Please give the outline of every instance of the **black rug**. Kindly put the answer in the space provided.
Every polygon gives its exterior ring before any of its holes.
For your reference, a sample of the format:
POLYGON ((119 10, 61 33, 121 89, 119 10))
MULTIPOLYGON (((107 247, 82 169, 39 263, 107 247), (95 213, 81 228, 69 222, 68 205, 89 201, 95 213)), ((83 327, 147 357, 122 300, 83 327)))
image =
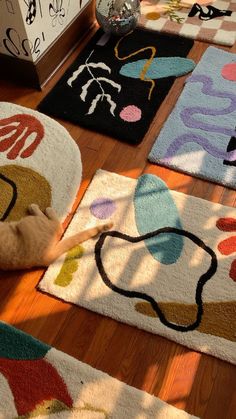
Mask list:
POLYGON ((91 40, 52 90, 38 106, 39 110, 49 115, 71 121, 89 129, 109 135, 132 144, 137 144, 141 142, 157 110, 167 94, 173 83, 176 75, 186 74, 193 69, 194 63, 190 60, 177 59, 176 57, 186 57, 193 44, 192 40, 137 29, 123 38, 110 37, 99 30, 91 40))

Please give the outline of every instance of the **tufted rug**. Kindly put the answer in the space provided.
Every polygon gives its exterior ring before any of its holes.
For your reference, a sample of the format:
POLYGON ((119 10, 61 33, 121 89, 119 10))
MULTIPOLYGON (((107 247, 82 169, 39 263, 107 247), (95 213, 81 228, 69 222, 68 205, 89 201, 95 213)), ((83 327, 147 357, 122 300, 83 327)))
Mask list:
POLYGON ((163 127, 148 157, 151 162, 156 163, 205 179, 236 189, 236 61, 236 54, 230 53, 214 47, 209 47, 191 75, 187 80, 183 91, 175 107, 163 127))
POLYGON ((137 144, 141 142, 155 114, 171 87, 176 77, 192 71, 195 65, 193 61, 185 58, 193 45, 193 41, 178 37, 154 34, 143 30, 137 30, 122 37, 111 37, 99 30, 52 90, 39 105, 40 110, 50 115, 66 119, 89 129, 109 135, 132 144, 137 144))
POLYGON ((100 238, 89 240, 50 266, 39 285, 40 289, 59 298, 156 334, 161 335, 196 350, 202 351, 236 364, 236 262, 235 258, 236 244, 235 238, 236 224, 235 209, 169 190, 166 184, 158 177, 151 175, 144 175, 135 180, 105 171, 99 170, 93 179, 66 233, 67 237, 77 231, 111 218, 115 224, 113 230, 102 234, 100 238))
POLYGON ((16 221, 25 215, 28 204, 35 203, 43 210, 49 206, 53 206, 61 220, 65 219, 73 204, 80 185, 82 173, 82 166, 80 152, 78 147, 64 127, 52 119, 38 112, 12 103, 0 102, 0 190, 1 194, 0 207, 0 221, 16 221))
POLYGON ((142 0, 141 5, 141 17, 139 22, 139 26, 154 31, 179 35, 200 41, 230 46, 234 45, 236 38, 236 0, 201 0, 197 2, 193 0, 142 0))
POLYGON ((100 419, 145 418, 154 419, 189 419, 194 417, 185 412, 174 407, 147 393, 131 387, 77 360, 4 323, 0 322, 0 418, 19 418, 23 419, 36 417, 40 419, 46 418, 57 419, 61 418, 100 419))

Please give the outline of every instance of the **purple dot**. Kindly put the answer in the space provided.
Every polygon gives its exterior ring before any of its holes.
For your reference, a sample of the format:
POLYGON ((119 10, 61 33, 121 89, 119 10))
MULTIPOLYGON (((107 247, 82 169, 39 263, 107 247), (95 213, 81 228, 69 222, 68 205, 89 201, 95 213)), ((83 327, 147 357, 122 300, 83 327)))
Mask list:
POLYGON ((107 198, 98 198, 93 201, 90 207, 90 210, 91 212, 96 218, 101 219, 106 219, 108 218, 115 212, 116 208, 116 204, 111 199, 107 198))

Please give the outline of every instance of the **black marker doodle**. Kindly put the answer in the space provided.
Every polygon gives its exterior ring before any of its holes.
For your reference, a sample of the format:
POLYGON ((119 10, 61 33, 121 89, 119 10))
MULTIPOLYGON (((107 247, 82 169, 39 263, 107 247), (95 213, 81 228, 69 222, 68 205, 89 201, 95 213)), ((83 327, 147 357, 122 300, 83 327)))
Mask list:
MULTIPOLYGON (((233 136, 231 136, 230 140, 227 147, 227 152, 229 152, 235 150, 236 150, 236 126, 235 129, 235 135, 233 136)), ((224 160, 223 163, 224 165, 228 165, 235 166, 236 168, 236 161, 230 161, 224 160)))
POLYGON ((36 16, 37 10, 36 0, 24 0, 24 2, 26 5, 28 9, 26 17, 26 22, 29 26, 30 25, 34 22, 36 16))
POLYGON ((197 3, 195 3, 192 8, 188 15, 188 17, 193 17, 199 13, 198 18, 205 21, 210 20, 214 18, 225 16, 231 16, 232 12, 233 11, 227 10, 221 10, 209 5, 205 7, 209 10, 206 12, 204 12, 203 8, 197 3))
POLYGON ((41 4, 41 0, 38 0, 40 13, 41 17, 42 19, 43 17, 43 16, 41 4))
POLYGON ((18 57, 22 55, 26 57, 27 57, 31 55, 36 54, 36 59, 40 54, 40 49, 39 49, 41 41, 39 37, 36 38, 33 43, 29 40, 30 39, 24 38, 22 41, 17 31, 16 30, 12 28, 8 28, 6 31, 6 38, 3 39, 3 43, 7 51, 12 55, 16 57, 18 57))
POLYGON ((53 0, 49 5, 49 13, 52 18, 52 26, 55 27, 57 23, 58 22, 61 26, 63 23, 63 22, 65 15, 65 10, 63 6, 63 0, 53 0))

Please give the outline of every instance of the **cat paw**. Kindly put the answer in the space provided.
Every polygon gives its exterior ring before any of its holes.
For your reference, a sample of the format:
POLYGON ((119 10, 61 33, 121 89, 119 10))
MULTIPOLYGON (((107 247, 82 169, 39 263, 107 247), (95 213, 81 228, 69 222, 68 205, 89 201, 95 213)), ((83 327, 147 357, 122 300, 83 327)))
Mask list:
POLYGON ((57 214, 56 213, 54 209, 50 207, 47 207, 45 211, 45 214, 49 219, 54 220, 58 220, 57 214))
POLYGON ((42 215, 42 212, 37 204, 32 204, 28 206, 28 212, 32 215, 42 215))

